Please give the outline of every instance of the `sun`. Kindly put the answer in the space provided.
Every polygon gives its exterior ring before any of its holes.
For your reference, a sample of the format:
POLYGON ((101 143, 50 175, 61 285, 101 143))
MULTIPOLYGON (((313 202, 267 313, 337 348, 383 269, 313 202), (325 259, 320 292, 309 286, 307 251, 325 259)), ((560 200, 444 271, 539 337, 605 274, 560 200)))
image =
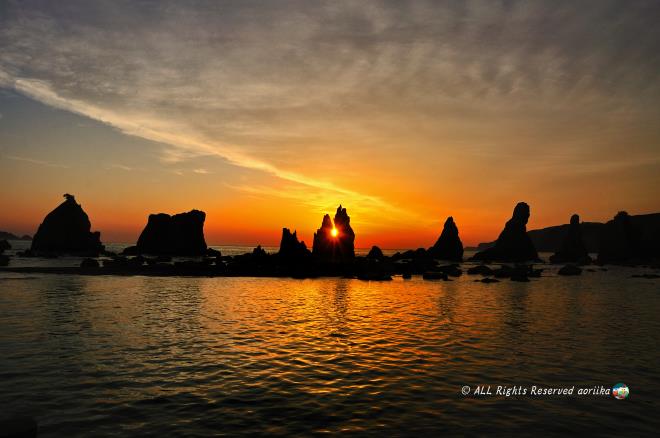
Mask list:
POLYGON ((337 237, 338 235, 338 230, 336 228, 332 228, 331 233, 332 237, 337 237))

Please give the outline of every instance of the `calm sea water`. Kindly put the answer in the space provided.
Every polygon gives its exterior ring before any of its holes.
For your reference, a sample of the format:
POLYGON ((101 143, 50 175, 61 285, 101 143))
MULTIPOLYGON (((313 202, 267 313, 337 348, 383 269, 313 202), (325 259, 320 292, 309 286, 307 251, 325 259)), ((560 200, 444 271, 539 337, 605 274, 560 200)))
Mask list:
POLYGON ((481 284, 467 274, 451 282, 396 279, 381 283, 335 278, 307 280, 255 278, 176 278, 0 274, 0 403, 4 414, 26 413, 38 419, 41 436, 303 436, 340 433, 351 436, 526 435, 563 435, 589 431, 604 436, 650 436, 660 428, 658 387, 660 290, 658 281, 628 277, 644 270, 612 267, 607 271, 587 272, 580 277, 564 278, 552 275, 526 283, 481 284), (627 383, 632 393, 626 401, 608 396, 462 396, 461 386, 490 385, 493 394, 497 386, 610 387, 619 382, 627 383))

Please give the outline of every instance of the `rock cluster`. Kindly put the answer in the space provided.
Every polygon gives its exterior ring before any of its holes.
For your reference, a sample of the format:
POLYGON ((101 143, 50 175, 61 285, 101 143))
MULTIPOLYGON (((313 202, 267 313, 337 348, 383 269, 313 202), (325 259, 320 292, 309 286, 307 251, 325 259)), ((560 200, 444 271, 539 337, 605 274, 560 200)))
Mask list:
POLYGON ((299 241, 297 237, 297 233, 295 230, 292 234, 288 228, 283 228, 281 240, 278 255, 284 261, 293 262, 299 261, 307 257, 311 254, 303 241, 299 241))
POLYGON ((190 256, 204 255, 207 251, 207 246, 204 237, 203 228, 206 215, 203 211, 191 210, 190 212, 177 214, 172 216, 163 213, 150 215, 146 226, 139 237, 135 251, 140 254, 160 254, 190 256))
POLYGON ((494 246, 476 254, 472 259, 479 260, 511 262, 518 262, 538 260, 538 254, 531 240, 526 231, 526 227, 530 214, 530 207, 524 202, 519 202, 515 207, 511 219, 508 220, 503 230, 500 234, 494 246))
POLYGON ((459 236, 458 229, 451 216, 446 219, 446 220, 441 234, 437 241, 428 251, 433 258, 451 261, 462 261, 463 255, 463 246, 459 236))
POLYGON ((630 217, 627 212, 621 211, 611 220, 606 223, 600 235, 600 245, 597 262, 602 264, 607 263, 626 263, 643 256, 641 237, 641 232, 632 222, 630 217))
POLYGON ((560 250, 550 257, 550 261, 553 263, 570 263, 587 264, 591 263, 591 259, 589 255, 585 244, 582 238, 579 215, 575 214, 571 218, 567 234, 564 239, 560 250))
POLYGON ((39 227, 32 241, 30 252, 34 254, 44 253, 61 254, 78 254, 95 255, 103 251, 104 247, 101 242, 99 232, 91 232, 91 224, 88 216, 76 201, 73 195, 65 194, 65 201, 47 215, 39 227))
POLYGON ((367 259, 372 260, 382 260, 384 259, 384 255, 381 249, 377 246, 372 246, 372 247, 366 257, 367 259))
POLYGON ((345 208, 340 205, 337 209, 333 222, 327 214, 323 218, 321 226, 314 235, 312 254, 318 261, 337 263, 346 263, 352 261, 355 257, 354 243, 355 239, 355 234, 350 225, 350 218, 347 213, 345 208))

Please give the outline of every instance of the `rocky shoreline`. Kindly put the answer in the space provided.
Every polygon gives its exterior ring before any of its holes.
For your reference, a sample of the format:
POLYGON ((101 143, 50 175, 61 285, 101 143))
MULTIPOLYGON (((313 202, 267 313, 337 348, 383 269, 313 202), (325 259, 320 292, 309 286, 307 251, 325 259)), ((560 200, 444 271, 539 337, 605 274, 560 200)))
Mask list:
MULTIPOLYGON (((127 247, 121 255, 107 251, 101 241, 99 232, 92 232, 90 219, 72 195, 65 194, 65 201, 46 216, 35 235, 30 248, 17 256, 56 258, 61 255, 85 257, 78 267, 11 267, 9 255, 2 253, 11 247, 7 241, 0 241, 0 264, 2 272, 95 275, 200 276, 210 277, 223 276, 282 277, 302 278, 341 277, 380 281, 391 280, 395 274, 407 279, 419 274, 426 280, 450 280, 463 274, 482 276, 485 283, 496 282, 500 279, 523 281, 540 277, 545 268, 534 267, 543 263, 526 229, 531 212, 528 203, 518 202, 493 247, 477 253, 463 266, 463 248, 457 224, 451 216, 446 219, 442 232, 434 245, 385 256, 380 248, 374 245, 366 256, 355 256, 355 234, 346 208, 339 206, 333 218, 327 213, 314 236, 311 250, 288 228, 283 228, 278 252, 270 255, 260 246, 246 254, 227 256, 207 246, 204 236, 205 211, 197 210, 171 215, 163 213, 151 214, 135 246, 127 247), (193 259, 174 259, 181 256, 193 259)), ((643 246, 643 237, 626 212, 620 212, 604 226, 600 250, 595 262, 599 265, 611 264, 657 266, 660 257, 643 246)), ((550 257, 550 263, 564 265, 556 274, 564 276, 581 275, 585 266, 593 263, 582 238, 579 215, 573 215, 559 250, 550 257)))

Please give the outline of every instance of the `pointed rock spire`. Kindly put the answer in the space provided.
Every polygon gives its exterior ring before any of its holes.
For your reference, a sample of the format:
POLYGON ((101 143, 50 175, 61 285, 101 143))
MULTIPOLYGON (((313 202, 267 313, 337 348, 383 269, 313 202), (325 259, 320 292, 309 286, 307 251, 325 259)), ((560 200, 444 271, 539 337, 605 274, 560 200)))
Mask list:
POLYGON ((538 259, 538 255, 533 243, 527 234, 526 227, 530 214, 530 207, 524 202, 519 202, 515 207, 511 218, 507 221, 494 246, 476 254, 472 259, 477 260, 515 262, 529 261, 538 259))
POLYGON ((462 262, 463 252, 463 246, 459 236, 458 229, 452 217, 450 215, 446 220, 441 234, 437 241, 429 250, 429 254, 433 257, 438 259, 462 262))
POLYGON ((552 263, 572 263, 587 264, 591 262, 591 258, 589 256, 583 240, 580 225, 580 217, 575 213, 571 218, 568 228, 568 231, 562 243, 561 249, 549 258, 552 263))
POLYGON ((65 194, 65 201, 47 215, 44 219, 33 239, 30 250, 34 252, 57 253, 74 253, 97 254, 105 249, 100 240, 100 232, 91 232, 91 224, 87 215, 73 195, 65 194))

